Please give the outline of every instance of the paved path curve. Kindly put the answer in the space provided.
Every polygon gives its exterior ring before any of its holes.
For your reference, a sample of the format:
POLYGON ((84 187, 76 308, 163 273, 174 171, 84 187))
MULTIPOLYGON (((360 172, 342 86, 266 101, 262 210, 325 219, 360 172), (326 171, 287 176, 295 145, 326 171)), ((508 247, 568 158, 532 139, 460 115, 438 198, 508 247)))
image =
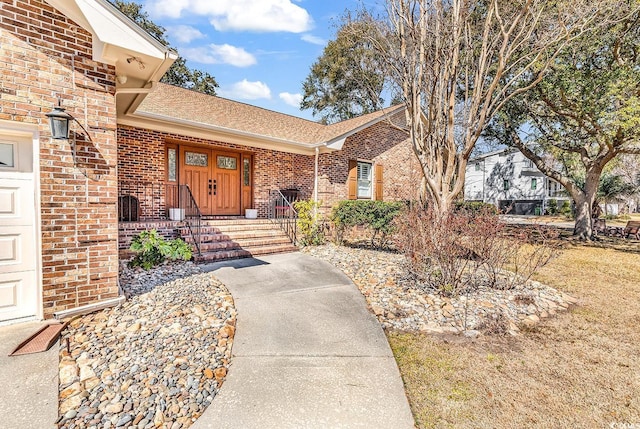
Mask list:
POLYGON ((396 363, 381 327, 366 307, 365 299, 348 277, 328 263, 298 252, 264 257, 211 264, 204 269, 213 272, 228 288, 233 295, 238 313, 231 368, 218 396, 192 428, 197 429, 210 428, 277 429, 296 428, 380 428, 407 429, 415 427, 396 363))

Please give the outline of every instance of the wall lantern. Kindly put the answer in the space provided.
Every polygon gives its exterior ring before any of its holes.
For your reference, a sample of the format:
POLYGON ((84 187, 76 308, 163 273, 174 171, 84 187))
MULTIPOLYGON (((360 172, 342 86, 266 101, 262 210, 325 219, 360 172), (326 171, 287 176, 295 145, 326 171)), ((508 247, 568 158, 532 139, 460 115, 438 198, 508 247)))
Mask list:
POLYGON ((61 107, 61 102, 62 101, 58 100, 58 106, 51 112, 45 114, 49 118, 51 134, 53 139, 68 139, 69 131, 69 124, 71 120, 74 120, 73 116, 65 112, 65 109, 61 107))

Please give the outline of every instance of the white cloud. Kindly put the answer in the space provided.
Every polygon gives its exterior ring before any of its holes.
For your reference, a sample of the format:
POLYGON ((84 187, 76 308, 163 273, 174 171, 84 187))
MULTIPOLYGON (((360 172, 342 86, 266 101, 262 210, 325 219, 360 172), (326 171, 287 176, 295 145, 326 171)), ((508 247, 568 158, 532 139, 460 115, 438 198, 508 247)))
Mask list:
POLYGON ((253 55, 240 48, 226 44, 221 45, 211 44, 205 47, 185 48, 180 49, 180 54, 187 59, 196 62, 204 64, 229 64, 238 67, 246 67, 256 64, 257 60, 253 55))
POLYGON ((147 0, 144 4, 146 11, 147 9, 152 17, 160 17, 179 18, 183 9, 188 9, 191 2, 191 0, 147 0))
POLYGON ((319 37, 309 34, 305 34, 301 36, 301 40, 305 41, 309 43, 318 45, 323 46, 327 43, 326 42, 325 40, 319 37))
POLYGON ((147 0, 146 6, 152 17, 162 17, 179 18, 184 10, 197 15, 209 17, 212 25, 219 31, 232 31, 285 32, 300 33, 310 30, 313 25, 313 20, 306 10, 288 0, 147 0))
POLYGON ((299 108, 302 100, 302 95, 298 93, 294 94, 293 94, 286 92, 281 92, 283 93, 279 93, 279 98, 285 102, 287 104, 291 106, 299 108))
POLYGON ((271 92, 269 87, 264 83, 259 81, 251 82, 244 79, 242 81, 235 83, 228 87, 222 88, 218 91, 217 91, 220 96, 228 98, 249 100, 262 99, 271 99, 271 92))
POLYGON ((167 27, 168 34, 179 43, 184 44, 189 44, 191 41, 207 37, 201 32, 197 29, 191 26, 187 25, 178 25, 176 26, 171 26, 167 27))

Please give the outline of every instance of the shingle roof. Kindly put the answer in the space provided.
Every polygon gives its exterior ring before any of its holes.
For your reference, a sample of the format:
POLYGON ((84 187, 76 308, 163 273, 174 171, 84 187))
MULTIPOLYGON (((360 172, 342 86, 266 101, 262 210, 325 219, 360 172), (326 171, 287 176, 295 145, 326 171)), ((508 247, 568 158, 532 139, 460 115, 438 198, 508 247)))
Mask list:
POLYGON ((369 123, 381 119, 384 115, 399 110, 398 106, 368 114, 338 123, 327 125, 239 102, 217 97, 170 85, 158 83, 156 88, 147 95, 136 111, 136 114, 147 114, 164 117, 170 122, 172 118, 201 124, 205 126, 211 126, 293 142, 310 144, 326 142, 353 131, 369 123))

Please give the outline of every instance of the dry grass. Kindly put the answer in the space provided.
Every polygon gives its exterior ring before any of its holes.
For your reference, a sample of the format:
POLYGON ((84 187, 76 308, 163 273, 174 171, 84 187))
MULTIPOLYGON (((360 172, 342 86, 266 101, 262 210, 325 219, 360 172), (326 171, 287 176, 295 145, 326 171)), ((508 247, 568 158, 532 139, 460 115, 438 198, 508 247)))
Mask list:
POLYGON ((404 379, 408 396, 419 427, 546 428, 602 428, 614 423, 640 426, 640 252, 623 252, 618 250, 573 245, 537 274, 534 278, 580 298, 580 305, 567 314, 545 321, 517 338, 484 337, 473 342, 436 338, 424 335, 391 333, 389 339, 404 379))

